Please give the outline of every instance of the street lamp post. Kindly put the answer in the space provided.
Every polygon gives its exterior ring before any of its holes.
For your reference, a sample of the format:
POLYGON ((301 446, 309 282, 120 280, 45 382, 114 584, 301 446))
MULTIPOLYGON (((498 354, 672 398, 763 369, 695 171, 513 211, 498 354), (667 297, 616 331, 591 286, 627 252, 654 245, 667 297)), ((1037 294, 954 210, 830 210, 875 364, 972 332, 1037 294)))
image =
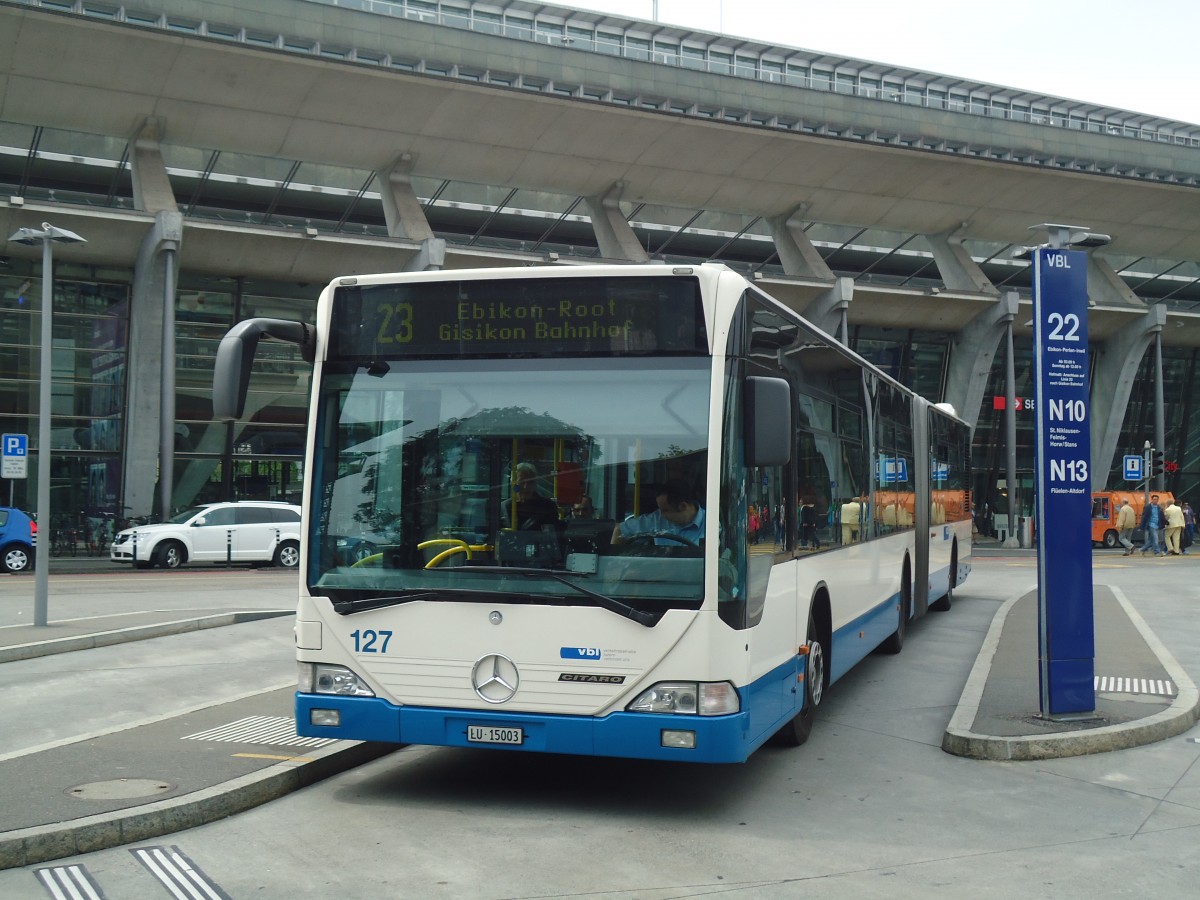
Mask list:
POLYGON ((52 528, 50 524, 51 392, 53 255, 51 246, 55 243, 84 243, 85 239, 70 231, 43 223, 40 229, 23 227, 10 237, 10 241, 27 245, 42 244, 42 280, 39 387, 36 515, 41 539, 36 542, 35 570, 34 626, 48 625, 48 571, 52 528))

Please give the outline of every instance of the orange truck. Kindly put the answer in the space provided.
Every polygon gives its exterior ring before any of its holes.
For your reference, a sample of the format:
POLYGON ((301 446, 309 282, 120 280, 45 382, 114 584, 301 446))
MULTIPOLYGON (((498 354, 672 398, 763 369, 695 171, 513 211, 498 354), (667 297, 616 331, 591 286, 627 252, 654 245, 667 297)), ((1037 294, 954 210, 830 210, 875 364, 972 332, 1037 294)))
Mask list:
MULTIPOLYGON (((1140 525, 1141 516, 1145 505, 1146 495, 1143 491, 1101 491, 1092 493, 1091 541, 1109 548, 1119 547, 1119 533, 1117 522, 1122 500, 1127 500, 1134 510, 1135 520, 1138 524, 1134 532, 1135 543, 1142 540, 1140 525)), ((1170 492, 1160 491, 1151 491, 1159 496, 1161 507, 1165 509, 1174 499, 1170 492)))

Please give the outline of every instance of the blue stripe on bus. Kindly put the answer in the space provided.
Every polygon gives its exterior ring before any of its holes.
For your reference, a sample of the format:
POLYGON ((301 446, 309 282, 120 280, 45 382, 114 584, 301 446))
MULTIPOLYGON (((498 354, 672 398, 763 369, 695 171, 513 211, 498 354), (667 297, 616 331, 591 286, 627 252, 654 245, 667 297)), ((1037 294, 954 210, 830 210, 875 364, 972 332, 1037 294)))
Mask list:
POLYGON ((898 619, 897 605, 901 596, 898 591, 882 603, 849 622, 833 634, 830 665, 830 684, 834 683, 896 630, 898 619))
POLYGON ((300 736, 378 742, 465 747, 712 763, 742 762, 796 712, 802 692, 796 690, 797 661, 793 658, 739 691, 743 711, 733 715, 717 716, 677 715, 619 712, 600 717, 537 714, 411 706, 398 706, 380 698, 354 697, 300 693, 295 694, 296 730, 300 736), (466 740, 467 725, 523 728, 525 740, 521 746, 472 743, 466 740), (696 735, 695 749, 661 747, 661 732, 665 730, 693 731, 696 735), (331 709, 339 711, 340 726, 312 726, 310 716, 313 709, 331 709))

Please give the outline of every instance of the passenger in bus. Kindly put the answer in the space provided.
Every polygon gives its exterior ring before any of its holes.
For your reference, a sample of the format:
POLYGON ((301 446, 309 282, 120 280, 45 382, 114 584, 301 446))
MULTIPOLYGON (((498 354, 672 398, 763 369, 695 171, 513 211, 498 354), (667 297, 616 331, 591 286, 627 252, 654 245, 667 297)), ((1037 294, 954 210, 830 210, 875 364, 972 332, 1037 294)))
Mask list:
MULTIPOLYGON (((695 500, 691 491, 683 481, 674 479, 659 487, 656 493, 657 510, 643 515, 631 517, 617 524, 612 535, 612 543, 616 545, 624 543, 639 534, 656 535, 675 535, 692 544, 699 545, 704 536, 705 520, 705 511, 695 500)), ((684 546, 681 542, 670 538, 656 537, 654 543, 661 546, 684 546)))
POLYGON ((552 499, 543 496, 537 492, 538 471, 535 465, 529 462, 520 462, 515 468, 513 482, 513 496, 502 504, 502 527, 530 531, 536 531, 547 525, 556 525, 559 520, 558 506, 552 499))
POLYGON ((596 510, 590 496, 584 495, 579 501, 572 506, 571 519, 591 520, 596 518, 596 510))

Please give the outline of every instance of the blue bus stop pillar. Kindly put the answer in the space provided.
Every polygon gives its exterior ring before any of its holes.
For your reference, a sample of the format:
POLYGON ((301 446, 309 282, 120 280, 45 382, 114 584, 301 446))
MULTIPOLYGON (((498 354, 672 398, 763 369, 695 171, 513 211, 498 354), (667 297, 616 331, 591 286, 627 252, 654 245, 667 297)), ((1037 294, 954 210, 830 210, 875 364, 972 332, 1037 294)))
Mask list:
POLYGON ((1053 719, 1090 716, 1095 710, 1095 650, 1090 520, 1091 498, 1089 398, 1088 311, 1085 252, 1045 246, 1034 251, 1034 360, 1035 370, 1038 585, 1039 615, 1039 678, 1042 715, 1053 719))

